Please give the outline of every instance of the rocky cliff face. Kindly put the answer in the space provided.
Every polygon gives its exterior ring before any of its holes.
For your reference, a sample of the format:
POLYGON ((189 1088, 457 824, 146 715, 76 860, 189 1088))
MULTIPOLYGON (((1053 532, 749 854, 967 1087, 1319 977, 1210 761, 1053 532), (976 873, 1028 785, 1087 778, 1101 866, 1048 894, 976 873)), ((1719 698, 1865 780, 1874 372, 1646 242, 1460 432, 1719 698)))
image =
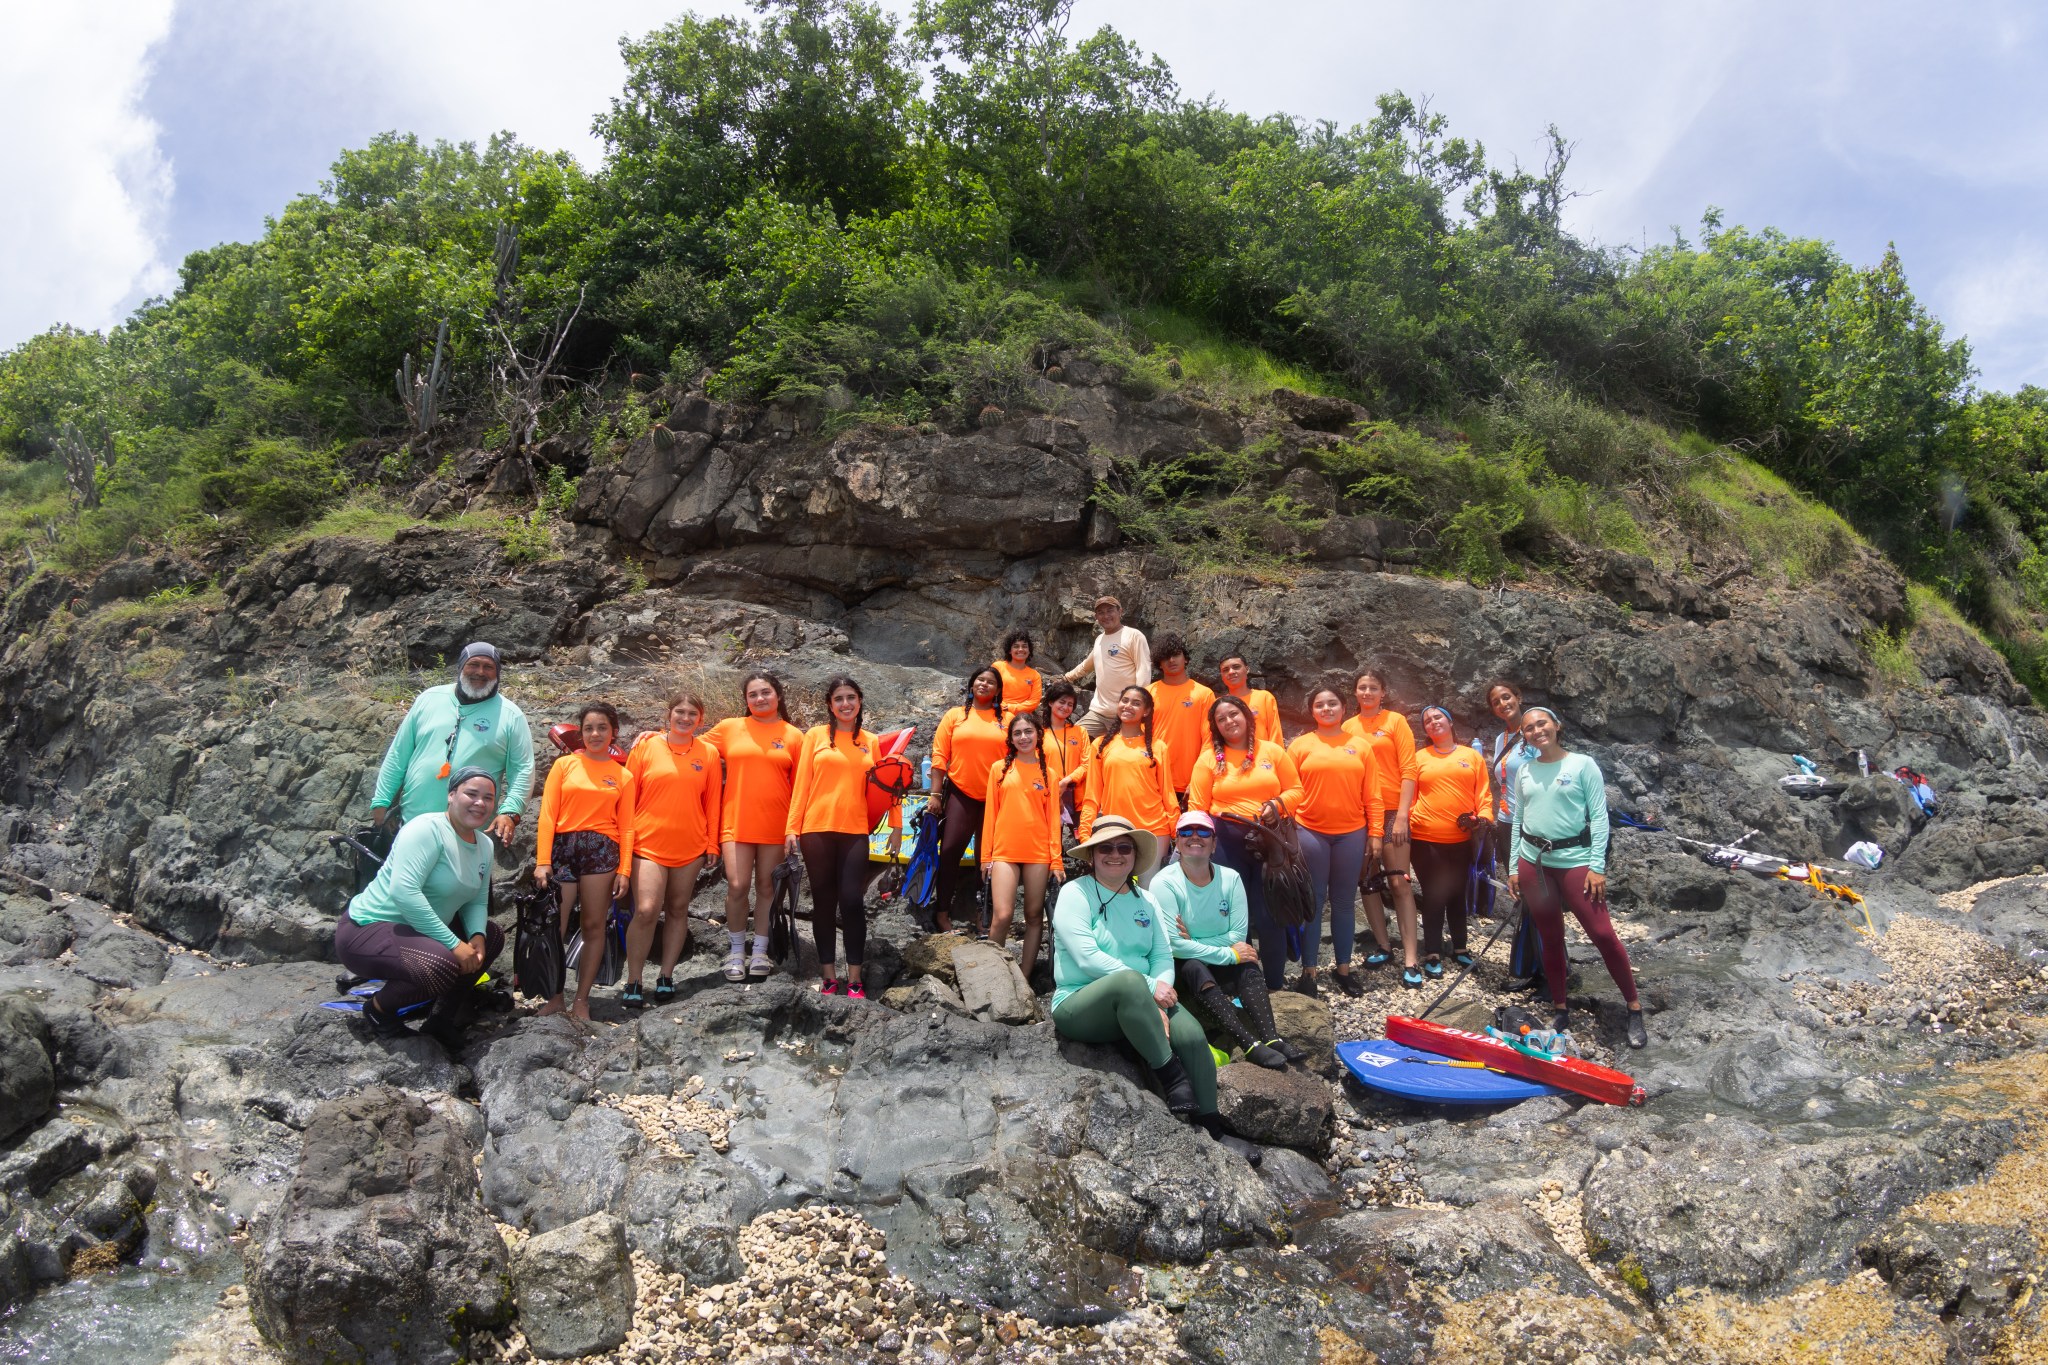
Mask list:
MULTIPOLYGON (((1264 439, 1291 465, 1360 415, 1323 400, 1288 399, 1242 412, 1120 394, 1108 376, 1065 365, 1041 416, 986 415, 970 434, 865 430, 821 437, 803 412, 733 410, 689 394, 617 464, 587 473, 556 559, 513 565, 492 536, 421 526, 385 543, 336 537, 292 546, 228 573, 212 597, 174 591, 206 575, 175 557, 122 563, 90 583, 43 577, 16 588, 5 607, 0 842, 0 992, 34 1007, 8 1014, 8 1048, 50 1061, 20 1084, 36 1105, 91 1103, 80 1135, 36 1119, 0 1153, 1 1196, 34 1212, 34 1253, 0 1260, 0 1298, 61 1275, 86 1246, 138 1254, 137 1182, 202 1177, 218 1198, 159 1202, 200 1229, 251 1216, 291 1170, 316 1105, 382 1083, 480 1118, 483 1194, 498 1218, 537 1232, 615 1214, 637 1254, 704 1281, 740 1274, 737 1232, 754 1216, 810 1198, 844 1201, 890 1228, 898 1268, 997 1308, 1097 1316, 1118 1311, 1124 1266, 1203 1262, 1198 1281, 1173 1282, 1181 1348, 1202 1359, 1297 1359, 1301 1336, 1365 1343, 1389 1361, 1512 1320, 1532 1276, 1577 1304, 1584 1350, 1673 1349, 1640 1310, 1697 1292, 1768 1300, 1872 1266, 1920 1266, 1958 1232, 1920 1206, 1946 1186, 2000 1175, 2025 1115, 1928 1091, 1925 1078, 1957 1063, 2028 1068, 2047 913, 2034 871, 2048 858, 2048 727, 1990 650, 1938 619, 1911 627, 1924 685, 1886 683, 1859 642, 1908 618, 1902 581, 1866 551, 1804 588, 1725 582, 1626 556, 1567 555, 1569 571, 1491 591, 1401 571, 1401 528, 1334 517, 1287 585, 1182 578, 1117 534, 1088 498, 1111 453, 1142 460, 1264 439), (388 1049, 315 1012, 347 869, 323 840, 362 819, 377 758, 405 705, 470 638, 490 638, 507 654, 506 688, 541 731, 587 697, 614 700, 638 729, 680 680, 730 706, 747 668, 783 672, 807 723, 829 674, 861 678, 872 722, 932 724, 1008 626, 1026 625, 1059 662, 1079 659, 1102 590, 1148 631, 1181 630, 1205 671, 1226 648, 1248 653, 1296 727, 1310 686, 1378 661, 1406 710, 1443 700, 1470 726, 1487 680, 1513 678, 1604 765, 1614 807, 1681 834, 1826 859, 1865 839, 1889 855, 1865 887, 1878 940, 1805 891, 1708 869, 1666 838, 1617 833, 1615 895, 1653 1014, 1649 1110, 1622 1114, 1543 1101, 1476 1124, 1385 1114, 1346 1090, 1335 1126, 1258 1178, 1185 1134, 1107 1058, 1059 1059, 1045 1025, 1013 1028, 952 1017, 938 971, 878 926, 878 960, 934 981, 911 1014, 767 991, 725 1004, 707 959, 685 1005, 593 1036, 521 1020, 451 1062, 424 1040, 388 1049), (729 1152, 692 1137, 666 1152, 623 1099, 675 1097, 694 1079, 729 1118, 729 1152), (1855 776, 1856 751, 1929 774, 1944 804, 1928 821, 1888 778, 1855 776), (1836 773, 1842 792, 1806 802, 1778 787, 1796 751, 1836 773), (1255 1292, 1289 1323, 1262 1357, 1234 1341, 1255 1292), (2024 879, 1962 910, 1935 896, 2004 876, 2024 879), (1275 1255, 1291 1210, 1313 1259, 1275 1255)), ((505 471, 482 458, 420 492, 420 505, 451 510, 504 493, 505 471)), ((1595 959, 1586 972, 1606 1045, 1620 1026, 1595 959)))

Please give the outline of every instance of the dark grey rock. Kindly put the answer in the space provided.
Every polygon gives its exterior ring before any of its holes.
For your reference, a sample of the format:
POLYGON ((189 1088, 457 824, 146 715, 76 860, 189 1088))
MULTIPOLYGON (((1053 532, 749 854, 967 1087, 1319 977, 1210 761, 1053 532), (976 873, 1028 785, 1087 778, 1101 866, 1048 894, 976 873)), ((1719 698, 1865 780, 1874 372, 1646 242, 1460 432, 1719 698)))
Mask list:
POLYGON ((1273 1071, 1245 1061, 1223 1066, 1217 1073, 1218 1113, 1225 1125, 1236 1135, 1256 1143, 1314 1151, 1327 1151, 1333 1102, 1329 1085, 1317 1078, 1295 1070, 1273 1071))
POLYGON ((21 996, 0 996, 0 1140, 40 1124, 54 1104, 56 1081, 48 1026, 40 1010, 21 996))
POLYGON ((1899 1218, 1876 1233, 1858 1249, 1864 1263, 1876 1268, 1897 1294, 1922 1301, 1943 1320, 1985 1321, 2008 1316, 2031 1286, 2039 1251, 2030 1234, 2020 1228, 1941 1223, 1915 1218, 1899 1218))
POLYGON ((158 984, 162 981, 167 970, 169 954, 161 942, 145 934, 108 923, 73 945, 74 966, 82 975, 101 985, 125 988, 158 984))
POLYGON ((501 1240, 476 1197, 474 1150, 455 1129, 424 1105, 387 1086, 320 1106, 306 1130, 300 1165, 276 1207, 243 1251, 252 1315, 267 1340, 288 1358, 309 1364, 337 1359, 441 1365, 464 1356, 470 1333, 503 1325, 513 1316, 506 1254, 501 1240))
POLYGON ((1295 1365, 1376 1360, 1388 1365, 1406 1365, 1424 1359, 1425 1309, 1401 1296, 1399 1275, 1378 1277, 1376 1293, 1369 1297, 1309 1256, 1283 1256, 1264 1249, 1244 1249, 1213 1256, 1205 1265, 1181 1315, 1177 1341, 1193 1360, 1217 1365, 1295 1365))
POLYGON ((522 1333, 531 1351, 547 1360, 598 1354, 622 1343, 631 1329, 635 1304, 635 1282, 623 1224, 610 1214, 598 1214, 528 1239, 511 1255, 510 1266, 522 1333))
POLYGON ((954 947, 951 959, 960 999, 966 1010, 976 1017, 1002 1024, 1022 1024, 1031 1022, 1038 1014, 1034 995, 1016 963, 1007 953, 985 942, 968 942, 954 947))
POLYGON ((71 922, 57 907, 45 900, 17 894, 0 894, 0 965, 12 965, 56 958, 72 944, 75 930, 71 922))

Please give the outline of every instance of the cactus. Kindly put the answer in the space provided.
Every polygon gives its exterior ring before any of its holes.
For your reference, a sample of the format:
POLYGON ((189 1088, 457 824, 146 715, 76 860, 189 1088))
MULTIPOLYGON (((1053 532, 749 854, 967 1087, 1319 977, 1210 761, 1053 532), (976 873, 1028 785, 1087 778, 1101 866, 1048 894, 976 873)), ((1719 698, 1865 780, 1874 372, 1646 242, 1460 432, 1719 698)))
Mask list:
POLYGON ((63 461, 66 481, 76 504, 83 510, 95 509, 100 502, 97 475, 102 456, 82 435, 74 423, 67 420, 54 443, 63 461))
POLYGON ((448 377, 444 362, 448 325, 445 318, 440 321, 431 363, 423 373, 415 373, 411 354, 407 353, 395 375, 395 383, 400 399, 419 436, 426 435, 438 419, 448 377))

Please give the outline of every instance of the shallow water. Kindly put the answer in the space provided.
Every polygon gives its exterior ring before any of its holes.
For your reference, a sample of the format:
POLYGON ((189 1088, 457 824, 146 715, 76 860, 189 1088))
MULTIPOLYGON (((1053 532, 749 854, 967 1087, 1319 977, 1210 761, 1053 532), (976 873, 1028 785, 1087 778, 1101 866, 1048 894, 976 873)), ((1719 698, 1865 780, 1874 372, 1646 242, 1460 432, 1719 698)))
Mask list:
POLYGON ((160 1365, 197 1323, 212 1313, 222 1290, 240 1279, 241 1266, 234 1255, 215 1255, 200 1262, 189 1274, 131 1266, 114 1273, 81 1277, 41 1293, 0 1323, 0 1361, 13 1365, 160 1365))

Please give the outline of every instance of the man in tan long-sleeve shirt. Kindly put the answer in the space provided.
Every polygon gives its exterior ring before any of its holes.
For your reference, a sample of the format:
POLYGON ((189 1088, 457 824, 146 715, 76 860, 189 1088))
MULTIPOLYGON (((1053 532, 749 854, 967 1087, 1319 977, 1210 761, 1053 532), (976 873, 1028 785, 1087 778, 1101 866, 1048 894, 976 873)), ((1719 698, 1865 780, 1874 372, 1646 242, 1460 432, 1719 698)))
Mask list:
POLYGON ((1093 607, 1100 632, 1087 659, 1064 675, 1070 682, 1092 673, 1097 687, 1088 709, 1078 722, 1093 740, 1118 729, 1117 699, 1128 686, 1144 687, 1153 679, 1148 643, 1142 631, 1123 625, 1121 603, 1111 595, 1098 598, 1093 607))

